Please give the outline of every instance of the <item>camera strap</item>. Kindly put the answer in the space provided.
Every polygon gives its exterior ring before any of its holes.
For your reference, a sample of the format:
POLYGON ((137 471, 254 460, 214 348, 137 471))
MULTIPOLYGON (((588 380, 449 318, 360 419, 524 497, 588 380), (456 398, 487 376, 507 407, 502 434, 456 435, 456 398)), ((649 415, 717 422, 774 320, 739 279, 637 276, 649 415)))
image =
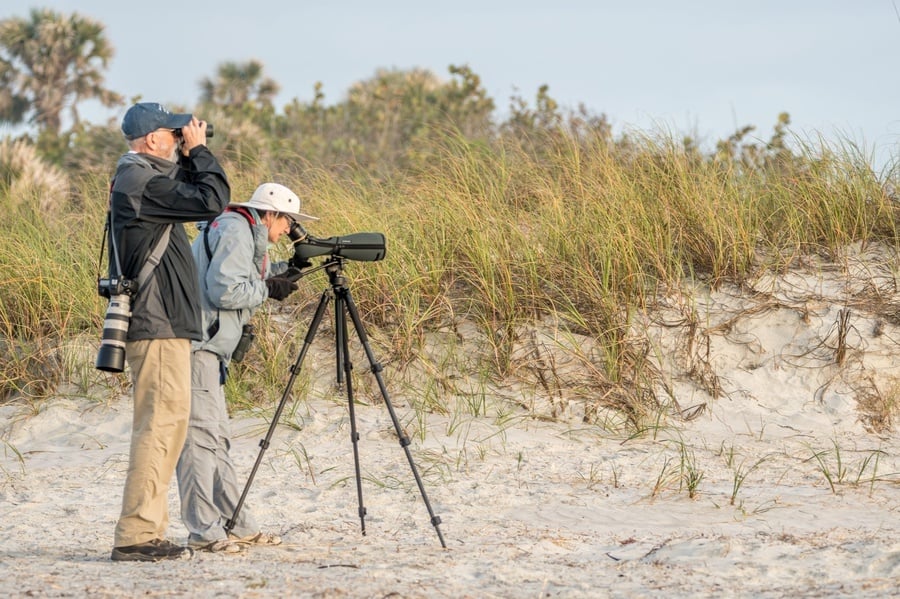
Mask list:
POLYGON ((136 280, 138 285, 138 290, 142 289, 144 284, 161 260, 163 254, 167 248, 173 224, 169 223, 166 227, 162 236, 156 245, 145 263, 139 272, 136 280))
MULTIPOLYGON (((173 224, 169 223, 166 227, 161 237, 153 249, 150 255, 138 274, 136 280, 139 291, 160 261, 163 254, 167 248, 169 241, 173 224)), ((102 263, 103 250, 105 246, 105 240, 109 237, 115 261, 116 275, 121 277, 121 268, 116 244, 114 242, 111 224, 111 211, 108 211, 100 257, 100 262, 102 263)))
MULTIPOLYGON (((225 207, 225 212, 234 212, 239 214, 245 218, 251 231, 251 237, 253 232, 253 228, 256 224, 256 221, 247 209, 243 207, 231 206, 225 207)), ((208 232, 213 221, 209 221, 203 231, 203 241, 208 261, 212 261, 212 252, 208 238, 208 232)))
MULTIPOLYGON (((112 276, 112 268, 115 267, 117 277, 123 276, 115 235, 112 212, 112 195, 116 180, 114 176, 110 183, 107 215, 98 264, 98 282, 100 278, 99 271, 103 256, 105 244, 108 238, 114 263, 109 264, 110 276, 112 276)), ((165 228, 161 237, 156 244, 135 279, 138 293, 159 263, 168 246, 173 225, 169 223, 165 228)), ((129 152, 126 156, 141 166, 152 169, 152 165, 138 153, 129 152)))

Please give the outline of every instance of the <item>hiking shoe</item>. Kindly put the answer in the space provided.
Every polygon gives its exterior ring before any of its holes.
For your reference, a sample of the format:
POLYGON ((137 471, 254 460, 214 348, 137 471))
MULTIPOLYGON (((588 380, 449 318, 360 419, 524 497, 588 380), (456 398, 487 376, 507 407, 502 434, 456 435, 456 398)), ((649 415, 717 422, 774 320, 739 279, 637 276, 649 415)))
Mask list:
POLYGON ((271 533, 258 532, 258 533, 242 537, 229 533, 229 539, 235 542, 250 545, 267 545, 272 546, 281 544, 282 540, 279 536, 271 533))
POLYGON ((220 539, 213 541, 201 541, 189 540, 189 546, 198 551, 217 553, 236 554, 245 552, 245 547, 234 540, 228 539, 220 539))
POLYGON ((176 545, 167 540, 159 539, 154 539, 147 542, 129 546, 114 547, 111 554, 111 561, 144 561, 155 562, 165 560, 188 560, 192 558, 194 551, 190 548, 176 545))

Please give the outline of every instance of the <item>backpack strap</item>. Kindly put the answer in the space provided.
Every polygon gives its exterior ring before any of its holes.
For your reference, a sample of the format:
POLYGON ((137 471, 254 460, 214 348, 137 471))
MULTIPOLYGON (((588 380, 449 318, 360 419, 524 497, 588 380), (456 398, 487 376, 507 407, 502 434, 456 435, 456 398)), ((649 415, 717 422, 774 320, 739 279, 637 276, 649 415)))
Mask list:
MULTIPOLYGON (((256 221, 253 216, 247 208, 240 206, 229 206, 225 208, 225 212, 234 212, 239 214, 245 218, 251 230, 252 235, 253 226, 256 226, 256 221)), ((207 255, 208 261, 212 259, 212 253, 208 239, 208 234, 209 226, 213 223, 210 221, 207 227, 204 228, 203 233, 205 250, 207 255)))
MULTIPOLYGON (((246 220, 251 231, 251 237, 253 228, 256 222, 249 210, 243 207, 232 206, 225 209, 226 212, 235 212, 242 215, 246 220)), ((212 253, 208 237, 208 231, 213 221, 210 221, 207 226, 203 229, 203 241, 208 261, 211 262, 212 257, 212 253)), ((218 333, 220 322, 217 309, 217 317, 207 330, 207 336, 211 339, 218 333)))

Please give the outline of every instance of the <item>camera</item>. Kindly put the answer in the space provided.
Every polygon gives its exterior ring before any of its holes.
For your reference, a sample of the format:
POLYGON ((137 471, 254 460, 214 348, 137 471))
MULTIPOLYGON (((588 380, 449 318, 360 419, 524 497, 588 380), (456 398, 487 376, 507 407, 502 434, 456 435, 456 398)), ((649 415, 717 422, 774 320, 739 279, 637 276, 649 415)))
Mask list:
POLYGON ((117 293, 110 296, 110 300, 106 311, 100 348, 97 355, 95 366, 98 370, 108 372, 119 373, 123 372, 125 363, 125 345, 131 317, 131 293, 117 293))
MULTIPOLYGON (((214 135, 214 127, 212 123, 207 123, 206 136, 208 138, 212 138, 214 135)), ((174 130, 175 137, 182 138, 182 131, 180 128, 174 130)))
POLYGON ((119 373, 124 370, 125 356, 125 344, 131 317, 131 299, 137 292, 137 281, 131 279, 114 277, 116 278, 98 278, 97 289, 99 295, 110 300, 106 311, 100 347, 96 358, 95 367, 99 370, 109 372, 119 373))
POLYGON ((290 238, 294 244, 294 255, 289 262, 290 266, 301 268, 310 266, 309 259, 314 257, 328 255, 356 261, 380 261, 386 256, 385 236, 381 233, 373 232, 363 232, 340 236, 335 236, 323 239, 312 236, 298 223, 294 222, 288 232, 290 238))
POLYGON ((131 279, 119 278, 98 278, 97 287, 98 295, 108 299, 114 296, 126 294, 132 297, 137 291, 137 282, 131 279))

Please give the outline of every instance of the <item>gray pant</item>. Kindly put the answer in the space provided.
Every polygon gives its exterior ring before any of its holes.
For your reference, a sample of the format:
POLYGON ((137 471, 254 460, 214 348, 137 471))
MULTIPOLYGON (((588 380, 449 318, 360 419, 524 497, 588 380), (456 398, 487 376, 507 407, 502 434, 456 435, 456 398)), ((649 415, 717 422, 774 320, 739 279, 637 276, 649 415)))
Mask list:
MULTIPOLYGON (((230 444, 230 429, 223 387, 220 381, 220 361, 216 354, 204 351, 195 351, 191 358, 191 408, 187 437, 176 468, 182 519, 190 534, 189 542, 210 542, 226 538, 225 523, 232 517, 243 488, 237 485, 235 471, 229 454, 230 444)), ((241 537, 256 533, 260 530, 245 504, 231 532, 241 537)))

